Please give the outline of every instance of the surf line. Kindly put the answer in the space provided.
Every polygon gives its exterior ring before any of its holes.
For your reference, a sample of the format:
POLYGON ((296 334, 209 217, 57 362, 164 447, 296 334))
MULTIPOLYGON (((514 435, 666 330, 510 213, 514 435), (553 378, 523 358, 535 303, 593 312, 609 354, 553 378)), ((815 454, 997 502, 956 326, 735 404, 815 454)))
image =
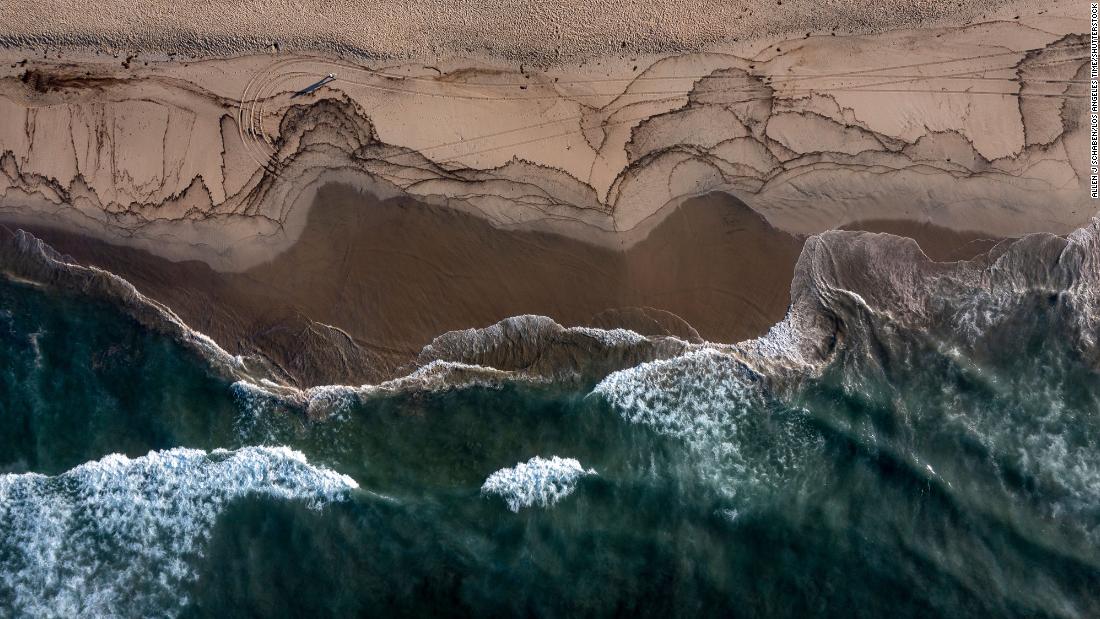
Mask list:
POLYGON ((1100 31, 1100 3, 1092 2, 1090 10, 1091 21, 1090 28, 1091 43, 1090 48, 1090 195, 1091 199, 1100 199, 1100 143, 1100 107, 1098 107, 1098 92, 1100 88, 1098 81, 1098 59, 1100 59, 1100 44, 1098 44, 1098 31, 1100 31))

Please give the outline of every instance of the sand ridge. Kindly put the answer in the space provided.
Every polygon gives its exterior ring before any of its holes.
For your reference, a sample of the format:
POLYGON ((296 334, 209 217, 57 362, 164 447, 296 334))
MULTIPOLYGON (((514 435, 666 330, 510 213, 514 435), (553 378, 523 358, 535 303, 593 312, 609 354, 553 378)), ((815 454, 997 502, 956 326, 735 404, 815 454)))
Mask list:
POLYGON ((191 62, 41 61, 8 49, 0 78, 0 111, 10 120, 0 125, 0 205, 8 222, 28 224, 47 214, 52 223, 176 259, 200 259, 222 270, 245 270, 287 249, 300 232, 318 187, 338 180, 382 198, 404 195, 482 216, 498 227, 551 231, 612 248, 635 244, 683 199, 719 190, 734 194, 780 229, 805 235, 867 219, 906 219, 1007 237, 1034 231, 1068 232, 1093 214, 1084 186, 1087 131, 1082 124, 1088 52, 1072 11, 867 36, 806 36, 698 52, 596 60, 601 69, 560 67, 544 70, 478 60, 369 64, 327 56, 284 54, 191 62), (333 71, 339 79, 311 96, 293 97, 294 92, 333 71))

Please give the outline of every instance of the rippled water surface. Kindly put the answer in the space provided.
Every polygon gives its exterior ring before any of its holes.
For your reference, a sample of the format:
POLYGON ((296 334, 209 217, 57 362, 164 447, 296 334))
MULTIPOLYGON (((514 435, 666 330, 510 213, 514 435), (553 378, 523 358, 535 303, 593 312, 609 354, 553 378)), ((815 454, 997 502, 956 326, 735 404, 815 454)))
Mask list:
POLYGON ((1100 380, 1070 344, 1066 306, 1045 297, 1024 297, 993 330, 962 342, 950 331, 912 333, 884 323, 847 339, 825 372, 788 393, 773 393, 764 379, 725 355, 706 350, 626 370, 580 388, 514 386, 380 397, 313 422, 209 376, 202 361, 105 306, 20 284, 0 283, 0 576, 0 614, 166 616, 471 616, 1020 616, 1084 617, 1100 615, 1100 380))

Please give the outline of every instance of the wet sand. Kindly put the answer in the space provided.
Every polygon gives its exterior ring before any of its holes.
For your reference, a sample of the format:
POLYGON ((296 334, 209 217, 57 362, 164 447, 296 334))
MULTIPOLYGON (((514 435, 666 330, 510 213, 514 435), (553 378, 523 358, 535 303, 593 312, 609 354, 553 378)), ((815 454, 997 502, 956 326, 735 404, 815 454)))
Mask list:
POLYGON ((912 238, 918 243, 925 254, 934 261, 945 262, 968 260, 987 252, 1005 239, 973 231, 954 230, 925 222, 916 222, 900 220, 865 220, 841 227, 842 229, 885 233, 912 238))
MULTIPOLYGON (((635 42, 584 36, 570 52, 578 58, 534 67, 505 50, 424 48, 390 37, 375 42, 402 60, 356 59, 347 46, 314 55, 276 48, 254 56, 218 57, 208 49, 192 59, 88 50, 59 34, 63 57, 23 46, 0 51, 0 222, 27 229, 78 261, 115 272, 231 352, 264 355, 298 386, 373 383, 408 372, 425 344, 447 331, 487 326, 512 316, 539 313, 567 326, 625 327, 644 334, 730 343, 760 335, 784 316, 803 238, 840 227, 909 235, 936 261, 971 258, 1002 238, 1042 231, 1064 234, 1081 226, 1095 211, 1085 187, 1087 42, 1082 11, 1062 1, 1035 11, 1028 2, 1007 2, 1000 10, 987 3, 978 22, 906 17, 915 30, 893 30, 877 9, 861 9, 888 33, 842 36, 812 28, 782 35, 744 21, 720 23, 724 32, 651 50, 635 42), (298 91, 331 72, 340 78, 306 97, 298 91)), ((85 42, 107 42, 111 34, 95 23, 85 42)), ((776 24, 789 22, 792 1, 775 12, 776 24)), ((178 41, 146 42, 178 52, 178 41)), ((244 41, 232 27, 225 40, 244 41)))
MULTIPOLYGON (((498 229, 482 219, 450 208, 424 205, 407 198, 380 200, 343 185, 329 185, 319 192, 301 237, 286 253, 243 273, 221 273, 198 261, 173 262, 136 249, 113 245, 47 227, 26 228, 78 262, 104 268, 129 280, 144 294, 167 305, 188 324, 236 354, 263 354, 301 386, 335 383, 356 384, 380 381, 408 372, 421 348, 446 331, 486 326, 513 315, 543 314, 567 326, 623 327, 643 333, 730 343, 761 335, 786 313, 792 273, 803 239, 774 229, 743 203, 723 193, 688 200, 656 226, 648 237, 621 252, 549 233, 498 229)), ((867 229, 914 235, 934 260, 969 258, 986 246, 973 235, 900 222, 868 223, 867 229)))
POLYGON ((303 385, 372 382, 400 374, 430 340, 446 331, 488 325, 507 317, 524 314, 544 314, 567 326, 625 327, 646 334, 668 334, 686 338, 730 342, 761 334, 784 315, 789 299, 789 282, 802 240, 772 228, 750 209, 728 195, 716 194, 688 201, 658 225, 646 239, 622 252, 547 233, 501 230, 484 220, 449 208, 429 206, 406 199, 379 200, 344 186, 328 186, 320 191, 301 237, 290 249, 272 261, 242 273, 218 273, 199 261, 172 262, 136 249, 112 245, 46 227, 25 228, 79 262, 105 268, 132 282, 140 291, 172 308, 184 321, 235 353, 262 353, 303 385))

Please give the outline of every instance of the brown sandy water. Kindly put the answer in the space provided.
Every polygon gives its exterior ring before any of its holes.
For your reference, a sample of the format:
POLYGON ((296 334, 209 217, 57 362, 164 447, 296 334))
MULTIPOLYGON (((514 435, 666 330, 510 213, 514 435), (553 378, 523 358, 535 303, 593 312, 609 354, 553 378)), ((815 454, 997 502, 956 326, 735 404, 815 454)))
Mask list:
MULTIPOLYGON (((486 326, 507 317, 525 314, 547 315, 565 326, 625 327, 645 334, 734 342, 760 335, 786 314, 792 271, 803 240, 773 228, 743 203, 723 193, 688 200, 654 228, 648 237, 621 252, 548 233, 499 229, 480 218, 448 208, 430 206, 408 199, 379 200, 346 186, 332 185, 320 190, 302 235, 292 247, 269 262, 242 273, 220 273, 200 262, 172 262, 135 249, 122 247, 43 227, 30 231, 79 262, 105 268, 132 282, 142 293, 167 305, 196 330, 208 334, 233 353, 267 355, 301 385, 376 382, 408 371, 421 348, 445 331, 486 326)), ((869 224, 866 229, 913 235, 935 260, 975 256, 987 247, 976 235, 896 222, 869 224)))
MULTIPOLYGON (((73 269, 28 268, 28 280, 0 279, 1 488, 5 492, 0 605, 22 616, 80 607, 89 614, 227 616, 244 607, 268 615, 431 615, 446 607, 455 615, 828 616, 958 617, 1098 615, 1097 406, 1095 325, 1098 225, 1065 238, 1039 234, 996 248, 997 263, 929 264, 912 241, 882 234, 830 232, 805 242, 794 289, 796 339, 832 345, 824 370, 783 391, 773 390, 737 356, 709 347, 608 373, 594 386, 563 383, 393 392, 344 401, 345 410, 306 421, 246 385, 211 376, 179 342, 81 294, 108 277, 62 279, 87 286, 34 286, 73 269)), ((769 229, 745 207, 718 195, 689 204, 629 251, 596 250, 551 236, 495 230, 457 212, 400 201, 377 203, 341 190, 319 205, 299 246, 255 270, 229 277, 196 263, 176 264, 72 237, 58 244, 130 270, 149 293, 179 287, 171 302, 191 320, 241 335, 236 347, 261 347, 306 379, 376 368, 339 343, 340 332, 304 319, 326 312, 357 338, 387 315, 392 338, 475 313, 485 289, 505 290, 491 310, 511 313, 523 302, 566 312, 551 293, 577 287, 577 304, 638 299, 675 262, 699 289, 740 284, 724 268, 760 278, 748 258, 774 254, 782 236, 759 248, 739 241, 746 228, 758 239, 769 229), (417 294, 421 306, 399 305, 417 294)), ((599 321, 632 320, 665 329, 686 329, 669 311, 601 312, 599 321)), ((973 240, 921 227, 931 254, 945 258, 973 240)), ((727 317, 731 303, 719 295, 708 310, 727 317)), ((493 335, 523 341, 525 331, 496 329, 493 335)), ((15 268, 35 252, 9 250, 15 268)), ((781 287, 791 276, 764 270, 781 287)), ((770 343, 798 345, 786 332, 770 343)))
POLYGON ((988 251, 1004 239, 997 238, 974 231, 958 231, 927 223, 898 220, 865 220, 841 227, 843 229, 887 233, 912 238, 919 244, 923 252, 931 259, 940 262, 951 262, 971 259, 988 251))

